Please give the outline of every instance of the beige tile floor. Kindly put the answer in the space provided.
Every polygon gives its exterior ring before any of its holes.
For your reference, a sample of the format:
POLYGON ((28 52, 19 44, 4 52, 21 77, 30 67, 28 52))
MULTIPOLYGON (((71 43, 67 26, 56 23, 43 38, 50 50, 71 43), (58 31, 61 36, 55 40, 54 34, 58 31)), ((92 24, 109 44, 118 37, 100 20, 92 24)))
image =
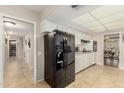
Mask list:
MULTIPOLYGON (((119 70, 121 69, 105 66, 103 66, 95 65, 77 74, 76 73, 76 78, 75 82, 74 82, 67 86, 67 88, 117 88, 124 87, 124 70, 119 70)), ((32 74, 33 74, 31 69, 29 68, 27 64, 25 64, 24 60, 12 58, 10 60, 6 66, 5 83, 5 88, 49 88, 50 86, 44 81, 34 84, 32 81, 32 74)))

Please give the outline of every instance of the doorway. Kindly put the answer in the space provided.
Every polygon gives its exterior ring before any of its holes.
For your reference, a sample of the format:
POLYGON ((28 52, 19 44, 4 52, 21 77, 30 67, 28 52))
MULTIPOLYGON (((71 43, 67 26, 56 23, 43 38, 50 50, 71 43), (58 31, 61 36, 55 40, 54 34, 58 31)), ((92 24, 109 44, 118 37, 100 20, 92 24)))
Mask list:
POLYGON ((9 40, 9 56, 16 56, 16 40, 9 40))
POLYGON ((110 35, 105 35, 104 38, 104 65, 115 67, 118 67, 119 65, 119 34, 108 34, 110 35))
POLYGON ((30 86, 34 81, 34 62, 34 29, 34 24, 22 20, 16 19, 9 17, 5 17, 4 15, 3 20, 3 24, 5 39, 6 39, 5 46, 5 65, 4 82, 4 87, 26 87, 30 86), (28 85, 29 83, 30 85, 28 85))

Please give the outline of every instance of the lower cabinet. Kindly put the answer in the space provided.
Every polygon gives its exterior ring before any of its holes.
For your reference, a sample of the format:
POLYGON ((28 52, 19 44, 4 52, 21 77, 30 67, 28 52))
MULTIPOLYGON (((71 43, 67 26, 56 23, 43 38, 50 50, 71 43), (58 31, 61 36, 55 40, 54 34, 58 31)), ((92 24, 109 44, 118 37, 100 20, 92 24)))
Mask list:
POLYGON ((80 55, 76 55, 75 58, 75 71, 76 73, 80 71, 83 67, 83 63, 81 62, 82 58, 82 56, 80 55))
POLYGON ((92 53, 86 53, 82 54, 75 54, 75 73, 77 73, 82 70, 92 65, 93 63, 94 65, 94 54, 92 53))

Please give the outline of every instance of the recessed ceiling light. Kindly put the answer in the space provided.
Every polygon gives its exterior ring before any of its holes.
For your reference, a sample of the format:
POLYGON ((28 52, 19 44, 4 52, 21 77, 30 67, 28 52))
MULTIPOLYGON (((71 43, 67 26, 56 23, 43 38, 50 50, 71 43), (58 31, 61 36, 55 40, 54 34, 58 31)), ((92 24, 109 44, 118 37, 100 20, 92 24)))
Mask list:
POLYGON ((16 23, 9 21, 4 21, 4 24, 10 27, 12 27, 16 25, 16 23))

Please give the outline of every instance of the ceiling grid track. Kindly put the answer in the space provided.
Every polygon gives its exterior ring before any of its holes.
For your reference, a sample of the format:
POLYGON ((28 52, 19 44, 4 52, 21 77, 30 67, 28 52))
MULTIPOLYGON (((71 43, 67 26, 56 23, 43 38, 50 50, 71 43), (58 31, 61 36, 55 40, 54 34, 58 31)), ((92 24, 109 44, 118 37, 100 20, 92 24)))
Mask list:
POLYGON ((90 15, 100 24, 108 31, 109 31, 107 27, 100 21, 91 13, 89 12, 90 15))

